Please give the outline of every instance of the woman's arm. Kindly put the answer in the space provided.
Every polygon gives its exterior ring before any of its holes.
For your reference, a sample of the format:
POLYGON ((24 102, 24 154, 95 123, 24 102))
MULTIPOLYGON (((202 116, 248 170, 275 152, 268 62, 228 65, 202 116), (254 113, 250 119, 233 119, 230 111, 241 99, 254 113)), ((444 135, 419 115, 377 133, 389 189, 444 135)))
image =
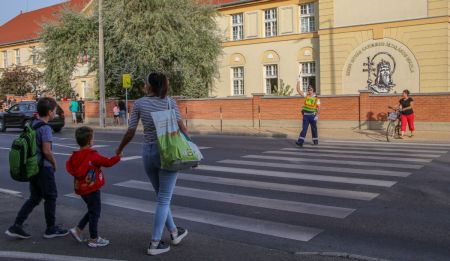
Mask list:
POLYGON ((128 129, 125 135, 124 135, 120 144, 116 151, 116 155, 122 155, 123 150, 134 137, 136 132, 136 129, 128 129))

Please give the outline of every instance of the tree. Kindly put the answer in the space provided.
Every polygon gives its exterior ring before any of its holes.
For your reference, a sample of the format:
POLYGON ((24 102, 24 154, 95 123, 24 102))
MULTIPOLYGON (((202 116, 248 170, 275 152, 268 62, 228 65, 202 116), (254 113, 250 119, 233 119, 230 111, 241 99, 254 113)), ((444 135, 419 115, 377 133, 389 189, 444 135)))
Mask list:
POLYGON ((13 66, 15 67, 8 68, 4 70, 0 79, 0 92, 1 96, 8 94, 12 94, 22 96, 28 93, 32 92, 36 92, 38 88, 42 82, 43 74, 35 68, 33 68, 22 66, 13 66))
POLYGON ((274 92, 273 94, 277 96, 291 96, 293 92, 293 90, 290 85, 286 85, 282 79, 280 79, 280 85, 279 87, 275 86, 274 92))
MULTIPOLYGON (((150 71, 165 72, 169 76, 172 95, 181 95, 189 97, 203 97, 207 96, 212 86, 213 79, 217 74, 217 60, 221 50, 221 43, 218 28, 214 20, 215 12, 214 6, 199 4, 194 0, 179 0, 175 1, 159 0, 108 0, 104 5, 105 76, 106 80, 106 95, 110 97, 119 97, 123 95, 122 82, 122 74, 129 73, 133 76, 133 85, 130 96, 135 97, 142 95, 143 80, 150 71)), ((76 64, 77 57, 83 48, 89 48, 91 57, 91 71, 95 71, 98 66, 97 62, 98 52, 98 32, 97 13, 90 17, 66 11, 61 16, 60 23, 46 26, 42 36, 43 41, 46 48, 42 55, 47 65, 45 80, 49 86, 60 92, 68 92, 70 88, 69 81, 76 64)))

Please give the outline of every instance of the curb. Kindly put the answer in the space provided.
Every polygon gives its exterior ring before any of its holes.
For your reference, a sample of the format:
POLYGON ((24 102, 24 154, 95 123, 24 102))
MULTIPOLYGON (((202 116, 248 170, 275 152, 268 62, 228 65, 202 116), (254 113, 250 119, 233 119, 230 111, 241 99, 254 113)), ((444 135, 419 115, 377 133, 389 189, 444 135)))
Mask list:
POLYGON ((390 261, 386 259, 385 259, 370 257, 359 255, 342 252, 296 252, 293 254, 303 256, 314 256, 333 257, 346 258, 350 260, 367 261, 390 261))

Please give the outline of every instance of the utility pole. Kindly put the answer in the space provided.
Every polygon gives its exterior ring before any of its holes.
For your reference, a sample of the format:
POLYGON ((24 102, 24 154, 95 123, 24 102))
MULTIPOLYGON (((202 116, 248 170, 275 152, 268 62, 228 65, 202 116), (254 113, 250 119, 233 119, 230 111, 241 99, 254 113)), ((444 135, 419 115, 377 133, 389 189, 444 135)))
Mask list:
POLYGON ((99 10, 99 80, 100 102, 99 107, 100 113, 100 127, 103 128, 105 127, 106 105, 105 100, 105 86, 104 63, 104 50, 103 27, 103 0, 98 0, 99 10))

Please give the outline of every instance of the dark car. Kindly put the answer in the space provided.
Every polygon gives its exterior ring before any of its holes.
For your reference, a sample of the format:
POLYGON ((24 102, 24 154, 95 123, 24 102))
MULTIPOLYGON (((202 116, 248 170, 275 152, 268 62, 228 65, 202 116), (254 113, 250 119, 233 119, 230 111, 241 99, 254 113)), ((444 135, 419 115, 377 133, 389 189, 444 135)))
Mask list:
MULTIPOLYGON (((7 112, 0 113, 0 131, 3 132, 8 128, 24 128, 25 125, 30 123, 34 119, 38 117, 37 108, 37 102, 33 101, 23 101, 16 104, 6 111, 7 112)), ((58 104, 56 111, 56 114, 54 119, 48 122, 48 125, 56 132, 60 132, 65 125, 65 121, 64 112, 58 104)))

